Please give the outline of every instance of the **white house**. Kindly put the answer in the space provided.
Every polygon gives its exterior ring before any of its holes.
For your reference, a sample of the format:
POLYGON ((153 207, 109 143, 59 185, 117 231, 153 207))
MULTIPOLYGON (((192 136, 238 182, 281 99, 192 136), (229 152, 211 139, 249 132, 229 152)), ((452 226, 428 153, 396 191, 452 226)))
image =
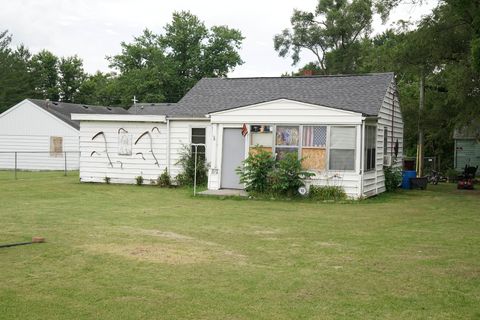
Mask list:
POLYGON ((66 164, 68 170, 79 170, 79 122, 71 120, 71 113, 109 114, 114 113, 129 113, 121 108, 112 108, 74 104, 33 99, 26 99, 0 114, 0 169, 15 169, 15 151, 16 153, 17 169, 32 170, 63 170, 66 164))
POLYGON ((142 176, 146 181, 156 179, 166 167, 172 176, 179 173, 178 158, 183 148, 193 143, 206 143, 206 158, 209 165, 208 188, 213 190, 225 188, 244 188, 235 170, 255 147, 260 147, 272 152, 280 159, 287 152, 295 152, 304 159, 303 166, 315 174, 306 184, 342 186, 350 197, 355 198, 374 195, 385 191, 383 165, 400 165, 403 151, 403 123, 393 73, 377 74, 272 78, 207 78, 200 81, 176 104, 154 104, 138 105, 130 109, 130 115, 111 115, 73 114, 72 119, 80 122, 80 181, 103 182, 107 176, 112 183, 134 183, 137 176, 142 176))

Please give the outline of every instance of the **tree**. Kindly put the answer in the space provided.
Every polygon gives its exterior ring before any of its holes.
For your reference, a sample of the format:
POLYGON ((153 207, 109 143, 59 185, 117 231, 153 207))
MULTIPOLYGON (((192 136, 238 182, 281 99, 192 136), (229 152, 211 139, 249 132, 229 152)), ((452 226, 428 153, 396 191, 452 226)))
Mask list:
POLYGON ((82 83, 85 79, 86 75, 83 69, 83 62, 76 55, 71 57, 61 58, 58 63, 59 79, 59 92, 61 100, 67 102, 74 102, 82 83))
POLYGON ((77 103, 93 105, 112 106, 121 105, 120 93, 116 82, 118 77, 113 73, 106 73, 98 72, 93 75, 87 76, 80 86, 78 92, 75 97, 75 102, 77 103))
POLYGON ((52 53, 46 50, 43 50, 34 55, 30 61, 30 70, 34 83, 35 97, 45 99, 49 99, 53 101, 58 101, 60 96, 59 91, 58 58, 52 53))
POLYGON ((291 54, 294 66, 300 61, 300 52, 306 49, 315 55, 319 67, 325 74, 330 72, 330 68, 334 72, 346 73, 354 71, 355 65, 355 59, 358 54, 358 44, 361 37, 370 34, 373 12, 371 0, 355 0, 351 1, 345 0, 319 0, 316 10, 312 12, 307 12, 295 10, 291 20, 292 30, 286 29, 274 37, 274 47, 281 57, 291 54))
POLYGON ((164 34, 158 35, 149 30, 145 30, 141 36, 135 38, 132 43, 121 43, 122 50, 121 54, 108 58, 111 66, 119 71, 117 83, 122 92, 121 104, 129 105, 134 94, 142 101, 169 102, 176 102, 199 80, 204 77, 218 77, 225 76, 237 66, 243 63, 238 52, 243 38, 240 31, 223 26, 215 26, 209 29, 194 15, 188 12, 183 11, 173 13, 172 22, 166 25, 164 34))
POLYGON ((32 79, 29 73, 28 64, 30 57, 29 51, 22 45, 15 50, 10 48, 12 37, 7 30, 0 32, 0 113, 4 111, 11 106, 26 98, 33 96, 33 86, 32 79))

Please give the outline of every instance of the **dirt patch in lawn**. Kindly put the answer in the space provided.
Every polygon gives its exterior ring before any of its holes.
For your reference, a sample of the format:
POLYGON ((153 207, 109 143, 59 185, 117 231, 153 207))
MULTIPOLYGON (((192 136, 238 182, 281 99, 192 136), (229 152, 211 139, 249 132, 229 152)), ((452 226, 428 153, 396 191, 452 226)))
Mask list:
POLYGON ((152 229, 143 229, 128 227, 121 227, 117 229, 130 235, 139 235, 136 237, 125 238, 125 243, 105 243, 83 246, 87 251, 104 254, 112 254, 130 259, 175 265, 218 262, 221 261, 228 263, 244 265, 246 262, 246 257, 222 245, 169 231, 164 231, 152 229), (150 240, 139 242, 143 236, 149 236, 150 240), (156 237, 153 241, 151 237, 156 237))

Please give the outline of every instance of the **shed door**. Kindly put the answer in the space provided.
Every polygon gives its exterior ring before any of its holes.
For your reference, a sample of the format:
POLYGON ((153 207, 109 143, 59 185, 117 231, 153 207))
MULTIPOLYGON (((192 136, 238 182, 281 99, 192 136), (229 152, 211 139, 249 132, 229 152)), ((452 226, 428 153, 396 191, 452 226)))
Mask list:
POLYGON ((233 128, 225 128, 223 132, 222 164, 221 181, 221 188, 238 189, 243 189, 243 184, 240 183, 240 179, 236 171, 237 168, 242 165, 242 162, 245 158, 245 144, 241 129, 233 128))

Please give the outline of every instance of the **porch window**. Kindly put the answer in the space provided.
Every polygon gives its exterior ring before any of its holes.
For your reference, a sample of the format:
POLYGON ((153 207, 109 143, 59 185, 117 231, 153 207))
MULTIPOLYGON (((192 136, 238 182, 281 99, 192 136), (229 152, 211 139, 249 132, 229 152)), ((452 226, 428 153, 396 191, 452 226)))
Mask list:
MULTIPOLYGON (((194 144, 205 144, 206 142, 206 128, 191 128, 191 143, 194 144)), ((205 159, 205 155, 206 151, 204 146, 197 146, 197 155, 198 159, 205 159)), ((195 147, 191 146, 193 156, 195 153, 195 147)))
POLYGON ((366 171, 373 170, 375 169, 376 157, 376 126, 372 126, 368 125, 365 128, 365 141, 364 139, 365 146, 364 151, 365 155, 364 164, 364 170, 366 171))
POLYGON ((272 152, 273 144, 274 141, 273 136, 273 127, 269 125, 250 125, 250 153, 255 153, 257 149, 261 149, 268 152, 272 152))
POLYGON ((284 158, 286 154, 290 153, 294 153, 298 154, 299 144, 300 140, 299 131, 299 126, 277 126, 276 129, 275 150, 278 161, 284 158))
POLYGON ((302 148, 301 155, 303 159, 302 165, 304 169, 309 170, 324 170, 326 167, 326 150, 327 130, 327 126, 303 126, 302 135, 302 148))
POLYGON ((330 129, 330 139, 329 162, 329 170, 355 170, 355 148, 356 132, 355 127, 339 126, 332 126, 330 129))

